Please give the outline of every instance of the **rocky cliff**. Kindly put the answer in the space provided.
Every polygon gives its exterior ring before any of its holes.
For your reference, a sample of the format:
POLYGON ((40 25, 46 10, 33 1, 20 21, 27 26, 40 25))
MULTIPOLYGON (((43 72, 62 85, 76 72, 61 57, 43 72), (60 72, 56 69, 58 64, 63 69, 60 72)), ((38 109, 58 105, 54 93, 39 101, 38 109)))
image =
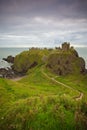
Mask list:
POLYGON ((53 72, 59 75, 73 74, 80 73, 85 73, 86 71, 85 66, 85 62, 83 58, 79 57, 79 56, 76 50, 72 47, 69 46, 71 45, 67 43, 63 43, 62 46, 61 50, 55 53, 55 52, 49 55, 47 63, 47 67, 53 72))
POLYGON ((49 68, 55 73, 59 75, 73 74, 76 73, 85 73, 85 62, 83 58, 77 57, 71 54, 67 54, 61 53, 62 54, 55 53, 57 54, 54 53, 50 55, 48 59, 47 67, 49 68))

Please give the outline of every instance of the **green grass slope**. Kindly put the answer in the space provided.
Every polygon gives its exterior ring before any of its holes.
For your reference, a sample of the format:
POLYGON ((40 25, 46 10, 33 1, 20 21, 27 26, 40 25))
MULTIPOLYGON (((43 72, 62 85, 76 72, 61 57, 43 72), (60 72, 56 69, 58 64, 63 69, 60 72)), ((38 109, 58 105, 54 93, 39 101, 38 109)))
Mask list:
POLYGON ((52 73, 45 67, 43 65, 39 65, 34 68, 30 69, 27 73, 27 76, 19 81, 16 82, 11 80, 4 79, 0 79, 0 130, 77 130, 77 129, 81 130, 85 130, 87 126, 87 89, 86 84, 87 86, 87 79, 86 81, 87 76, 69 76, 65 77, 63 76, 59 76, 59 77, 52 73), (76 98, 79 97, 80 92, 84 93, 83 94, 83 97, 79 100, 77 102, 76 98), (59 81, 63 83, 64 84, 61 84, 55 81, 59 81))

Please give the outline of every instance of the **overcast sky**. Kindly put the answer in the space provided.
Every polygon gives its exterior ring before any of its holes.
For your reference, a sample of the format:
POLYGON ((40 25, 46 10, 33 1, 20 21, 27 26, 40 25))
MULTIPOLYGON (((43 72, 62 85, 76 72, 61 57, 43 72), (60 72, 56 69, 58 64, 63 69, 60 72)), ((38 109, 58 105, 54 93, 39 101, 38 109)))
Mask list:
POLYGON ((34 46, 41 47, 53 47, 58 46, 65 41, 70 42, 72 45, 77 46, 87 46, 87 0, 0 0, 0 47, 30 47, 34 46))

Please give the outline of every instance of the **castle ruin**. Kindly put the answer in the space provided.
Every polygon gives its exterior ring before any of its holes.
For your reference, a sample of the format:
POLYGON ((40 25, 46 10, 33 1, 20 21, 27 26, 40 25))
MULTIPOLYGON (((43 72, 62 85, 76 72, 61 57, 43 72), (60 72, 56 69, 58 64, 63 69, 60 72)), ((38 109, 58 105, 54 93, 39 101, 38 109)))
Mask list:
POLYGON ((67 51, 70 49, 70 43, 64 42, 62 45, 62 50, 67 51))

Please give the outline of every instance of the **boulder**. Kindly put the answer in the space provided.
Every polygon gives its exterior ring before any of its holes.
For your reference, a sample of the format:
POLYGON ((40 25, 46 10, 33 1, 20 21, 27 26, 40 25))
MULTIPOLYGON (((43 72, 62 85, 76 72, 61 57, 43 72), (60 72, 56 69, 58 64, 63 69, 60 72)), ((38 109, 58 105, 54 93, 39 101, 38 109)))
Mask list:
POLYGON ((14 63, 14 57, 10 55, 11 56, 6 57, 8 58, 3 58, 3 60, 7 61, 9 63, 14 63))
POLYGON ((14 78, 16 76, 14 72, 11 68, 0 68, 0 78, 3 78, 1 77, 6 78, 14 78))

